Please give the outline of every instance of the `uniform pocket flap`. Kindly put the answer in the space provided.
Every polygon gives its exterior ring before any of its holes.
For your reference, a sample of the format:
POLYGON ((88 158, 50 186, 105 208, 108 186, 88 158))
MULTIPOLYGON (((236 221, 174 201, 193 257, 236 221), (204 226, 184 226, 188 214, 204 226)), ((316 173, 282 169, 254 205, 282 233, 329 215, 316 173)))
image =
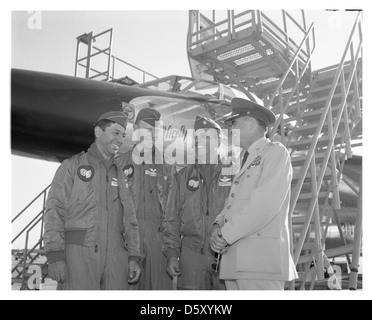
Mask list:
POLYGON ((84 245, 87 233, 87 229, 67 229, 65 232, 65 243, 67 244, 84 245))

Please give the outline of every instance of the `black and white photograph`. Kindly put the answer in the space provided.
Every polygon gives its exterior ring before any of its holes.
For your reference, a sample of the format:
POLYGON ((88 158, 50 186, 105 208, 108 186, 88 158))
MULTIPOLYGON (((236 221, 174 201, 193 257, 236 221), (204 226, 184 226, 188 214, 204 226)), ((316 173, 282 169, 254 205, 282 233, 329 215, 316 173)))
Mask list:
MULTIPOLYGON (((89 298, 104 290, 121 297, 161 299, 165 293, 169 299, 199 299, 199 292, 206 299, 231 299, 230 293, 242 299, 269 292, 280 299, 300 292, 317 292, 332 300, 335 291, 348 297, 366 290, 363 281, 363 119, 363 9, 326 8, 318 9, 245 9, 240 2, 238 9, 181 9, 87 10, 9 10, 11 26, 11 65, 6 71, 10 86, 10 172, 11 240, 11 272, 7 271, 10 292, 29 291, 28 299, 47 292, 58 298, 64 292, 91 291, 89 298)), ((191 303, 179 310, 144 304, 138 315, 155 315, 232 314, 228 306, 195 306, 191 303)))

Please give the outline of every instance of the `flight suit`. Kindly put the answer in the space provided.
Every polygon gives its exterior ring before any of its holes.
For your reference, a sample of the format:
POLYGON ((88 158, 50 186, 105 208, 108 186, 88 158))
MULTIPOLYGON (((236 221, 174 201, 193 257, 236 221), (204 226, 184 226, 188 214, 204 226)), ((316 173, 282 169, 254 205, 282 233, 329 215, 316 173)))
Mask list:
POLYGON ((168 275, 166 271, 167 267, 167 262, 162 253, 162 249, 163 237, 165 208, 170 188, 170 184, 175 171, 175 167, 165 164, 156 164, 155 160, 151 162, 155 164, 136 164, 133 160, 132 155, 132 151, 129 151, 120 158, 120 167, 124 175, 125 182, 128 186, 133 196, 139 228, 142 262, 142 274, 139 283, 130 287, 131 289, 138 290, 172 290, 172 280, 168 275))
POLYGON ((164 236, 164 246, 163 250, 168 259, 174 257, 180 259, 180 271, 182 274, 179 279, 178 288, 186 290, 216 290, 225 289, 224 283, 220 281, 218 273, 214 272, 211 267, 216 261, 215 255, 210 248, 209 242, 213 222, 223 208, 231 187, 232 176, 225 176, 221 173, 222 165, 200 165, 196 164, 185 168, 178 173, 176 178, 173 182, 167 205, 166 216, 166 226, 164 236))
POLYGON ((122 174, 118 169, 114 157, 106 161, 94 143, 86 153, 82 153, 64 161, 58 170, 52 183, 46 206, 44 242, 49 263, 65 259, 67 266, 67 279, 61 287, 65 290, 122 290, 128 288, 128 258, 140 259, 138 225, 135 215, 133 201, 126 185, 118 182, 122 174), (124 230, 127 230, 128 248, 125 251, 124 240, 124 230))

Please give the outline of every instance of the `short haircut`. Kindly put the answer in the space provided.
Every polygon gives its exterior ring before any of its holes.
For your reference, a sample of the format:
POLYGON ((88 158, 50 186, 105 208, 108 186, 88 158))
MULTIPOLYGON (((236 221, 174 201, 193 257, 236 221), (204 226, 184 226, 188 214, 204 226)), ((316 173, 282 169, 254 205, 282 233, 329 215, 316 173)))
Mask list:
POLYGON ((106 119, 101 119, 103 120, 98 121, 95 125, 96 128, 97 126, 101 128, 103 132, 104 131, 105 131, 108 126, 109 128, 112 124, 116 123, 114 121, 106 119))
POLYGON ((266 131, 264 132, 266 132, 268 128, 267 124, 263 121, 259 119, 255 118, 255 119, 259 125, 260 126, 266 131))

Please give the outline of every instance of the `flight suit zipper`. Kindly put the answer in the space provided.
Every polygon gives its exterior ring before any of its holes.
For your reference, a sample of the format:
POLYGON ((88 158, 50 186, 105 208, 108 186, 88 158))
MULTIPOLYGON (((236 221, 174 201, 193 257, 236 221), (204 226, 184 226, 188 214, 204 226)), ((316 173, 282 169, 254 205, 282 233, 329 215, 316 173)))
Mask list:
POLYGON ((106 269, 107 265, 109 242, 109 198, 110 194, 109 190, 109 171, 111 167, 107 170, 106 168, 106 215, 107 213, 106 220, 106 237, 105 241, 106 243, 105 262, 105 266, 104 270, 106 269))
POLYGON ((204 188, 203 179, 200 178, 201 174, 199 165, 197 165, 197 170, 199 182, 199 197, 200 209, 202 217, 202 229, 201 250, 201 254, 204 255, 204 251, 206 227, 206 220, 204 212, 203 199, 203 194, 204 188))

